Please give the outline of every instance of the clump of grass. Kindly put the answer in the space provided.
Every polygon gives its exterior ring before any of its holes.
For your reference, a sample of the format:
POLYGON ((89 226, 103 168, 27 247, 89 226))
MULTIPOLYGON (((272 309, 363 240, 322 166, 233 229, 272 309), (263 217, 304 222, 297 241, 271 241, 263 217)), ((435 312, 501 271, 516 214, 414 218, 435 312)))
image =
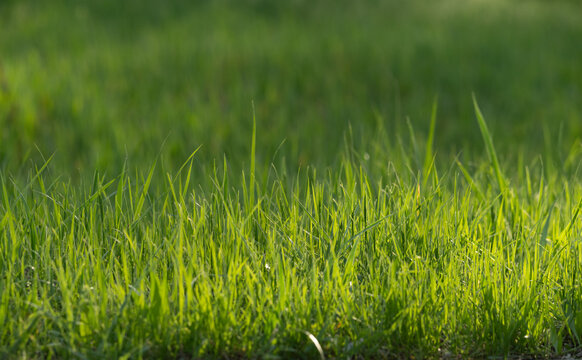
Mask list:
MULTIPOLYGON (((483 161, 475 170, 465 167, 441 167, 432 160, 432 136, 437 126, 434 109, 422 168, 412 169, 405 153, 393 152, 374 163, 345 154, 339 167, 322 174, 310 167, 291 177, 274 169, 257 177, 253 150, 247 184, 231 180, 227 165, 210 169, 212 187, 191 187, 191 177, 196 159, 195 151, 177 173, 167 173, 165 183, 151 187, 155 167, 132 175, 126 170, 111 180, 95 172, 92 182, 76 185, 45 175, 49 163, 32 173, 25 185, 1 173, 0 234, 0 356, 5 357, 166 358, 233 357, 368 357, 395 358, 412 355, 419 358, 565 354, 580 348, 582 331, 581 232, 579 217, 582 186, 577 177, 556 176, 545 180, 539 163, 526 168, 528 182, 506 181, 484 120, 475 102, 476 111, 490 161, 483 161), (497 187, 489 186, 490 173, 496 174, 497 187), (425 177, 420 191, 418 173, 425 177)), ((260 129, 253 130, 253 148, 260 129)))

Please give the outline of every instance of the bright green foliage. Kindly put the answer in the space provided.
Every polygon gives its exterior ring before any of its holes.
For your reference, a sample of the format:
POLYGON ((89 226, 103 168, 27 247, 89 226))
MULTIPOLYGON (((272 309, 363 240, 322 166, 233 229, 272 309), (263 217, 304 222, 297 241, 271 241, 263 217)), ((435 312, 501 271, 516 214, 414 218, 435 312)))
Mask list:
POLYGON ((0 1, 0 359, 9 358, 323 358, 464 358, 578 355, 582 346, 582 199, 581 156, 582 28, 580 3, 563 1, 392 1, 276 2, 257 0, 201 2, 195 1, 0 1))
MULTIPOLYGON (((2 177, 0 284, 1 355, 108 358, 129 357, 158 358, 244 356, 306 357, 352 355, 390 357, 412 354, 422 357, 503 355, 513 353, 559 353, 580 345, 582 300, 580 222, 576 220, 582 195, 582 183, 573 177, 528 178, 526 187, 519 171, 514 182, 507 182, 503 197, 490 176, 495 167, 486 165, 473 173, 470 185, 455 167, 441 176, 434 173, 425 186, 408 170, 404 156, 388 160, 380 178, 370 178, 368 162, 349 160, 349 149, 339 171, 320 176, 311 168, 291 178, 273 171, 264 182, 250 182, 248 187, 229 183, 229 175, 215 168, 211 191, 189 188, 194 155, 178 174, 168 174, 166 183, 155 190, 148 188, 155 167, 146 172, 147 176, 122 174, 109 182, 96 173, 91 185, 72 186, 60 180, 45 183, 44 167, 38 170, 26 185, 18 185, 8 178, 2 177)), ((541 174, 539 164, 531 169, 541 174)))

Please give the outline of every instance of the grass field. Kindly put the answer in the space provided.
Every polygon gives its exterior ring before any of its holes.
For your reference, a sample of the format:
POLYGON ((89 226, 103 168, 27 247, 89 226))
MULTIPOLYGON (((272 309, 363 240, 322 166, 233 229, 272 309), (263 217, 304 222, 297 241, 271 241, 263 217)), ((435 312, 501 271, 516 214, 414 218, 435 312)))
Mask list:
POLYGON ((582 358, 582 84, 582 4, 574 1, 388 1, 198 1, 0 1, 0 358, 171 358, 582 358))

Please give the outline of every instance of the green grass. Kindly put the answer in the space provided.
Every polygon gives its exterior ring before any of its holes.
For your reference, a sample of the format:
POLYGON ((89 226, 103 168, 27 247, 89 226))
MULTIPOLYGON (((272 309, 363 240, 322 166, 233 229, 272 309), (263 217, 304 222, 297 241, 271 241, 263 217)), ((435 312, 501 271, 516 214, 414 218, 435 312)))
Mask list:
POLYGON ((230 182, 230 175, 217 168, 211 191, 188 187, 195 155, 178 174, 167 174, 166 184, 153 191, 149 187, 154 168, 141 174, 123 173, 110 181, 96 173, 92 183, 75 186, 61 180, 47 182, 40 168, 24 187, 2 176, 1 273, 0 335, 2 356, 35 357, 205 357, 254 356, 295 357, 337 356, 390 357, 440 357, 449 354, 470 357, 515 354, 559 354, 579 348, 582 329, 581 243, 579 213, 582 202, 582 185, 576 176, 544 178, 540 163, 520 169, 518 177, 500 191, 495 166, 483 163, 469 184, 454 166, 440 176, 433 169, 425 185, 406 164, 406 157, 389 160, 381 178, 372 179, 366 160, 352 160, 348 148, 338 170, 319 175, 313 168, 289 177, 273 170, 265 181, 249 181, 248 186, 230 182), (475 194, 472 187, 479 187, 481 196, 475 194))
POLYGON ((5 2, 0 7, 0 358, 456 358, 580 356, 582 349, 582 182, 580 175, 582 149, 581 64, 579 3, 564 1, 424 2, 290 2, 278 4, 264 0, 165 3, 57 0, 5 2))

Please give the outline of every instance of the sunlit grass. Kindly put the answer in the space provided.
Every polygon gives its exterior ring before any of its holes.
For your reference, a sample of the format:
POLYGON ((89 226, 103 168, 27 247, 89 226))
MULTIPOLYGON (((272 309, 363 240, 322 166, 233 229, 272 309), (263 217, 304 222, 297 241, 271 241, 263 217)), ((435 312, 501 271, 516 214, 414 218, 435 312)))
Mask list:
MULTIPOLYGON (((340 166, 322 175, 309 168, 290 178, 273 169, 264 180, 247 172, 248 183, 232 183, 225 167, 214 169, 210 190, 193 188, 190 180, 195 152, 178 173, 168 174, 165 184, 153 190, 149 186, 156 165, 142 175, 125 172, 110 180, 96 173, 92 183, 74 187, 61 180, 44 182, 51 163, 31 174, 28 184, 19 185, 3 174, 2 188, 0 312, 2 356, 115 357, 215 357, 240 356, 309 357, 360 356, 473 357, 514 354, 558 354, 579 348, 582 325, 580 214, 582 188, 579 178, 545 177, 539 165, 514 170, 500 183, 501 158, 470 172, 453 165, 440 175, 433 166, 411 169, 404 153, 385 159, 381 177, 370 177, 367 161, 354 160, 353 148, 347 146, 340 166), (415 176, 423 171, 427 179, 415 176)), ((482 115, 476 110, 486 143, 490 141, 482 115)))
POLYGON ((512 358, 582 357, 582 176, 582 101, 581 5, 572 1, 346 1, 134 1, 0 1, 0 359, 67 358, 98 359, 133 358, 512 358))

